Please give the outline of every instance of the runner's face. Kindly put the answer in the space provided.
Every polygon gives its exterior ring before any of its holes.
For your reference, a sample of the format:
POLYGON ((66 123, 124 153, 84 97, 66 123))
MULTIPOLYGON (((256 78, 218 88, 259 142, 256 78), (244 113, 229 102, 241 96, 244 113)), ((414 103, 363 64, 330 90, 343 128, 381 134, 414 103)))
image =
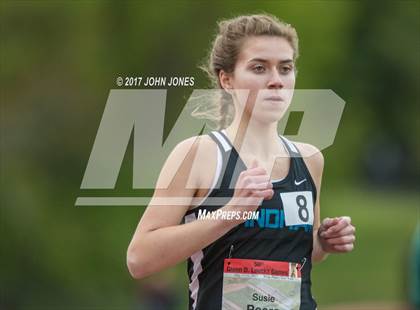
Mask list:
POLYGON ((289 106, 292 99, 295 82, 295 73, 293 59, 293 50, 289 42, 285 39, 281 37, 269 36, 259 36, 246 39, 241 50, 233 73, 230 79, 230 84, 233 89, 236 107, 242 110, 245 106, 248 95, 248 91, 240 91, 249 89, 251 97, 257 100, 250 100, 246 107, 246 111, 252 111, 252 118, 262 122, 274 122, 280 120, 289 106))

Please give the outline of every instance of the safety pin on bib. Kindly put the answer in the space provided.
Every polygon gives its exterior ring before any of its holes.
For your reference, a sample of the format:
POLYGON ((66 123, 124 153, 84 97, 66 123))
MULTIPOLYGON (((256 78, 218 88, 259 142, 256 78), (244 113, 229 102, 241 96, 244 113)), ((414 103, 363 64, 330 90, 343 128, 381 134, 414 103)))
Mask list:
POLYGON ((233 243, 230 247, 229 254, 228 258, 231 258, 234 247, 233 243))
POLYGON ((301 271, 303 268, 306 262, 306 258, 305 256, 302 260, 303 262, 301 266, 298 270, 301 271))

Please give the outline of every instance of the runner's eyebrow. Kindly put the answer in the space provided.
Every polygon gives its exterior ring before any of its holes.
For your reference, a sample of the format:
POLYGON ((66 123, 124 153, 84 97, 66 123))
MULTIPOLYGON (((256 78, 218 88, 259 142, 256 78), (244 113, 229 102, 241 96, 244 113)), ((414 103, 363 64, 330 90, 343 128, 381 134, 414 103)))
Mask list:
MULTIPOLYGON (((270 62, 266 59, 260 58, 254 58, 250 60, 249 59, 248 63, 253 62, 258 62, 266 63, 270 62)), ((293 60, 291 59, 287 59, 279 61, 280 64, 293 63, 293 60)))

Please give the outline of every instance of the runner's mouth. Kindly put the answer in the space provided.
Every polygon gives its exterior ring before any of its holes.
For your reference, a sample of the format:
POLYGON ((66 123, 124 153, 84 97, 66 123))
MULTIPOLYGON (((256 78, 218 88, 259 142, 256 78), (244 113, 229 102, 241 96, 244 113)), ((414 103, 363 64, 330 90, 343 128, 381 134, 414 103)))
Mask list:
POLYGON ((265 98, 264 99, 264 100, 271 101, 283 101, 283 98, 279 96, 270 96, 265 98))

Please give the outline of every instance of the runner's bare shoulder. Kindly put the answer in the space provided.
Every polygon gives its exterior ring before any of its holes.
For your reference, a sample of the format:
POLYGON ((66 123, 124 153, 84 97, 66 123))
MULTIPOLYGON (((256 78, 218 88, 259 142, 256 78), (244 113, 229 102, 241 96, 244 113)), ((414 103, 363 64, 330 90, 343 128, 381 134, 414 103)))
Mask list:
POLYGON ((156 190, 165 195, 180 195, 184 194, 188 196, 202 196, 205 189, 210 188, 216 171, 217 159, 217 145, 210 137, 206 135, 190 137, 182 141, 176 146, 168 157, 163 167, 156 185, 156 190))
POLYGON ((318 179, 322 174, 324 163, 324 158, 322 152, 316 147, 312 145, 307 143, 297 142, 293 141, 293 142, 299 151, 313 178, 318 179))

